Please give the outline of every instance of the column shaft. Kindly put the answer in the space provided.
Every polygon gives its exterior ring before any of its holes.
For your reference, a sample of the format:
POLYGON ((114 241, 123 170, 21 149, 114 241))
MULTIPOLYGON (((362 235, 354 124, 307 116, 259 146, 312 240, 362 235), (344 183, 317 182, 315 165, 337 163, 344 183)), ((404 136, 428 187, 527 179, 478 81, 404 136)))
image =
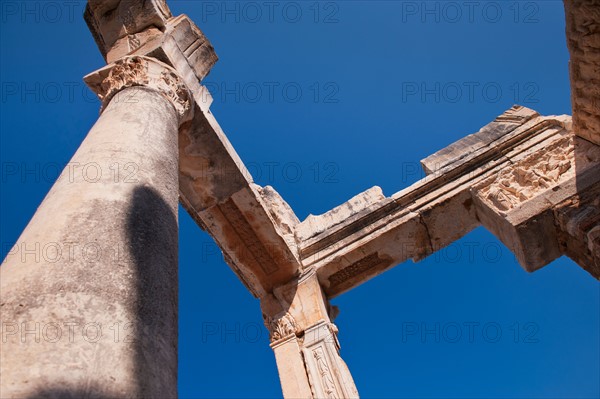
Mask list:
POLYGON ((177 260, 178 153, 177 140, 180 115, 164 93, 145 87, 122 87, 118 89, 113 85, 113 92, 100 117, 38 209, 0 269, 2 340, 0 397, 141 397, 172 398, 177 396, 177 327, 178 283, 177 260))
POLYGON ((278 369, 280 382, 284 398, 312 398, 312 394, 307 372, 298 339, 294 335, 280 342, 271 345, 274 353, 278 369))

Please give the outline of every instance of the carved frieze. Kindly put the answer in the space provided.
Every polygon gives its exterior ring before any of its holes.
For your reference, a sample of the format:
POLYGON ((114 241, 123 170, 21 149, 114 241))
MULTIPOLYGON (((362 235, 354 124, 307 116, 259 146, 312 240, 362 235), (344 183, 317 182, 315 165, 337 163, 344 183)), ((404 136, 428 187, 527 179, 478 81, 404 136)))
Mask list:
POLYGON ((336 389, 332 373, 329 366, 328 367, 328 362, 322 347, 319 346, 313 349, 312 353, 315 360, 320 377, 324 393, 326 398, 331 399, 338 398, 336 389))
POLYGON ((390 261, 379 257, 378 253, 373 253, 336 272, 329 277, 329 280, 331 287, 338 286, 366 272, 371 269, 388 265, 390 261))
POLYGON ((501 212, 507 212, 544 191, 550 189, 558 184, 563 180, 575 172, 574 144, 572 136, 563 139, 553 144, 544 151, 533 155, 501 171, 491 183, 487 182, 479 192, 479 196, 490 205, 501 212))

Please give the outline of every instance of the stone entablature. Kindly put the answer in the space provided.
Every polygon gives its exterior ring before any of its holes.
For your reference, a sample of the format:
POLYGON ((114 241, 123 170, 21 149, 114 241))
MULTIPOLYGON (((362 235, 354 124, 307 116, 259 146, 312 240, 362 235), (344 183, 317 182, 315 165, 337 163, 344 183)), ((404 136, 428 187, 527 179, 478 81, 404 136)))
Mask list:
MULTIPOLYGON (((512 250, 523 267, 530 272, 536 270, 562 255, 572 256, 572 251, 567 251, 559 245, 560 227, 552 212, 559 202, 597 185, 600 178, 600 148, 574 134, 570 116, 542 116, 527 108, 515 106, 476 133, 464 138, 422 161, 427 177, 390 197, 381 197, 362 208, 347 207, 356 211, 335 220, 328 216, 326 228, 314 223, 319 217, 312 216, 297 226, 297 235, 302 237, 299 247, 304 268, 315 268, 325 291, 329 297, 336 296, 408 259, 419 260, 450 244, 476 227, 483 225, 512 250)), ((581 265, 590 272, 598 266, 581 265)), ((371 198, 372 190, 363 194, 371 198)), ((361 203, 356 197, 350 202, 361 203)), ((597 279, 600 275, 592 272, 597 279)))
POLYGON ((2 390, 32 396, 48 394, 44 389, 66 389, 70 396, 85 394, 132 397, 172 397, 176 395, 177 200, 220 247, 227 263, 260 303, 279 370, 284 397, 341 398, 359 397, 351 375, 340 355, 337 327, 333 322, 338 311, 328 300, 409 259, 418 261, 458 239, 482 224, 509 247, 526 271, 535 271, 563 254, 569 256, 596 278, 600 278, 600 109, 598 103, 599 28, 597 0, 566 2, 568 44, 572 55, 571 72, 574 117, 562 116, 544 117, 526 107, 514 106, 477 132, 454 143, 421 161, 428 177, 387 198, 377 186, 320 216, 309 216, 303 223, 273 188, 257 186, 209 109, 212 98, 201 82, 217 60, 213 47, 197 26, 185 15, 173 17, 164 0, 89 0, 84 17, 108 65, 84 79, 102 100, 104 112, 74 157, 84 163, 92 159, 109 159, 124 152, 142 164, 144 181, 125 192, 107 180, 90 188, 81 182, 66 187, 57 182, 22 236, 48 240, 57 234, 127 242, 128 257, 116 268, 107 258, 90 272, 82 263, 71 269, 60 267, 47 277, 40 268, 10 256, 2 268, 4 309, 24 319, 32 309, 39 316, 69 315, 71 311, 136 320, 138 345, 69 345, 59 350, 20 345, 15 337, 3 347, 2 390), (89 363, 68 364, 69 373, 61 372, 65 356, 70 361, 101 346, 103 354, 89 363), (140 96, 132 112, 117 101, 120 93, 140 96), (44 289, 44 307, 28 291, 31 280, 44 289), (80 291, 80 287, 93 293, 97 307, 74 305, 89 293, 80 291), (55 287, 68 287, 69 308, 64 306, 64 295, 55 287), (71 213, 54 211, 67 202, 71 213), (78 273, 89 278, 82 284, 73 277, 78 273), (51 355, 56 367, 43 367, 51 355), (73 220, 85 221, 85 228, 77 227, 73 220), (14 367, 27 360, 31 368, 14 367), (20 388, 23 380, 32 380, 32 384, 20 388), (113 304, 127 304, 122 310, 113 304))

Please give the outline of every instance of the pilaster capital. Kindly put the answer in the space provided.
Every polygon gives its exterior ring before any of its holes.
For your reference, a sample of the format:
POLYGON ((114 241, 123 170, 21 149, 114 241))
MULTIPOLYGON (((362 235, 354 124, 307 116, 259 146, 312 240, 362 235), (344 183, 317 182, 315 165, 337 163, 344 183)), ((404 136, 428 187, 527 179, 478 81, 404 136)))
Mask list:
POLYGON ((270 341, 272 345, 275 345, 282 341, 295 336, 298 329, 297 324, 293 316, 290 313, 286 312, 273 317, 263 314, 264 322, 270 333, 270 341))
POLYGON ((91 90, 97 94, 102 103, 101 113, 114 96, 126 88, 138 86, 146 87, 157 91, 171 103, 180 117, 180 124, 192 118, 193 110, 192 95, 177 71, 168 65, 150 57, 142 56, 126 56, 84 77, 84 80, 91 90))

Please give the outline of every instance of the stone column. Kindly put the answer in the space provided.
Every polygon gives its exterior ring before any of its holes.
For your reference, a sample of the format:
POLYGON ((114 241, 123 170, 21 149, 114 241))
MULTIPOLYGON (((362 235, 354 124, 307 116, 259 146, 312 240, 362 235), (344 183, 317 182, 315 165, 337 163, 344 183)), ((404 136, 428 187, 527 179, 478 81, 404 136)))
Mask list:
POLYGON ((0 268, 0 297, 2 336, 0 397, 175 398, 177 391, 178 222, 178 150, 177 141, 179 125, 190 117, 189 93, 173 69, 153 59, 144 57, 126 57, 88 76, 86 80, 103 101, 102 114, 42 203, 0 268))
POLYGON ((266 325, 270 332, 271 346, 275 354, 284 398, 358 398, 358 393, 348 368, 340 355, 340 346, 337 337, 337 327, 332 322, 337 312, 336 308, 330 306, 320 286, 315 271, 311 269, 299 278, 274 290, 272 294, 260 299, 266 325))

